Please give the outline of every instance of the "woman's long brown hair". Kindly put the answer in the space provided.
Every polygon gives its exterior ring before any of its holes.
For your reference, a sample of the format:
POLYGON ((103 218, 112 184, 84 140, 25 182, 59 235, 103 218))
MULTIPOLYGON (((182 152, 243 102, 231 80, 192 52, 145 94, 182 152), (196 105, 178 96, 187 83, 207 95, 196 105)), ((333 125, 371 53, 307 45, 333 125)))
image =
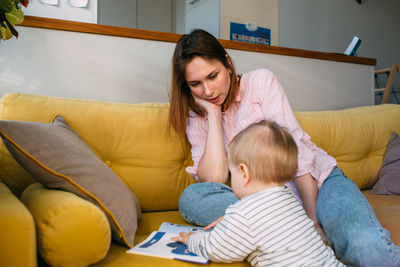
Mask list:
POLYGON ((208 60, 218 60, 227 68, 230 74, 230 87, 229 92, 222 106, 222 110, 227 110, 237 95, 239 85, 234 66, 226 51, 214 36, 203 30, 198 29, 193 31, 189 34, 185 34, 179 39, 175 48, 172 60, 172 74, 171 85, 169 94, 170 106, 168 126, 173 128, 183 139, 186 135, 186 128, 190 109, 200 116, 204 116, 203 111, 195 103, 185 77, 185 70, 188 63, 194 58, 198 56, 208 60))

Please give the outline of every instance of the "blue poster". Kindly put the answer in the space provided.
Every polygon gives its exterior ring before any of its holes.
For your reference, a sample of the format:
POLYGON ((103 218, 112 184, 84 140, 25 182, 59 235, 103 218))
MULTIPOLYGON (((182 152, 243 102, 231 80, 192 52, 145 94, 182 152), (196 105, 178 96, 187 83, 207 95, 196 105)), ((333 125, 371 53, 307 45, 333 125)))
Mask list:
POLYGON ((252 43, 259 44, 270 45, 270 40, 271 30, 267 28, 258 27, 257 25, 249 23, 248 24, 244 24, 232 22, 230 24, 230 40, 237 41, 252 43))

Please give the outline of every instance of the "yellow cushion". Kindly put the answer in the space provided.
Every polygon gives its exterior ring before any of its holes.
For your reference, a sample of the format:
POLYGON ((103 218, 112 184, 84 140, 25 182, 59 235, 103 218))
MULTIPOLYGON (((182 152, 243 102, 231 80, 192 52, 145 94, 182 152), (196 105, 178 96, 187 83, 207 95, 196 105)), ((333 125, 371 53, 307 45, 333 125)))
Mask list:
POLYGON ((38 249, 43 259, 51 266, 85 266, 99 261, 105 256, 110 246, 111 238, 111 231, 105 214, 95 205, 79 197, 72 193, 59 190, 53 190, 45 189, 42 185, 35 183, 28 187, 23 193, 20 200, 26 205, 33 215, 36 224, 38 244, 38 249))
POLYGON ((6 185, 0 182, 0 266, 18 267, 20 266, 33 267, 37 265, 36 248, 36 237, 34 221, 31 214, 27 208, 20 202, 18 198, 13 195, 6 185))
MULTIPOLYGON (((58 114, 62 115, 69 124, 85 141, 103 162, 107 164, 134 193, 138 199, 143 211, 178 210, 178 201, 183 190, 194 181, 185 171, 186 166, 191 165, 190 154, 190 148, 185 140, 180 140, 175 133, 167 134, 167 118, 169 108, 168 104, 135 104, 109 103, 97 101, 76 100, 14 93, 2 97, 0 104, 1 120, 34 121, 48 123, 58 114)), ((5 148, 1 145, 0 152, 4 157, 0 162, 0 176, 7 185, 17 194, 25 188, 35 180, 19 166, 5 148)))
POLYGON ((40 183, 49 188, 60 189, 71 192, 97 205, 105 212, 110 222, 113 238, 127 246, 132 247, 138 219, 140 218, 140 207, 136 198, 132 192, 104 162, 99 159, 82 139, 68 124, 62 116, 57 116, 51 124, 36 122, 25 122, 9 120, 0 120, 0 135, 8 150, 22 167, 35 177, 40 183))
POLYGON ((351 179, 362 189, 366 188, 370 182, 376 175, 382 163, 384 154, 392 132, 400 133, 400 105, 387 104, 385 105, 371 106, 332 111, 296 112, 295 115, 303 129, 310 135, 313 142, 326 151, 338 161, 338 165, 350 179, 351 179))

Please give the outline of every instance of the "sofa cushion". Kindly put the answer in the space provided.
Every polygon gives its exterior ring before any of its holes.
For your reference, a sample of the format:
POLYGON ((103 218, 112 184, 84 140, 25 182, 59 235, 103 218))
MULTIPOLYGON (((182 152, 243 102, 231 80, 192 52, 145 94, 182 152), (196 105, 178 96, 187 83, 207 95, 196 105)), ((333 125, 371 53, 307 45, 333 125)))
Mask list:
POLYGON ((400 195, 382 195, 372 194, 370 190, 364 190, 363 193, 371 205, 377 217, 384 228, 389 231, 392 241, 398 246, 400 246, 400 230, 399 226, 400 218, 400 195))
MULTIPOLYGON (((190 147, 185 139, 181 139, 173 132, 167 132, 167 126, 169 105, 165 103, 131 104, 106 102, 91 100, 70 99, 15 93, 11 93, 2 97, 0 101, 0 119, 48 123, 58 114, 62 114, 69 124, 85 141, 102 161, 109 166, 137 197, 143 212, 177 210, 180 196, 185 188, 192 183, 195 182, 185 170, 192 163, 190 159, 190 147)), ((30 184, 37 182, 18 164, 4 147, 0 144, 0 153, 4 159, 0 161, 0 178, 17 196, 30 184)))
POLYGON ((360 107, 331 111, 296 112, 295 115, 301 126, 311 137, 312 141, 336 159, 338 163, 338 167, 343 170, 347 177, 353 180, 360 189, 365 189, 371 184, 371 180, 375 177, 382 163, 384 154, 392 132, 400 133, 400 105, 390 104, 360 107))
POLYGON ((37 122, 0 121, 0 133, 9 151, 22 166, 45 186, 50 188, 61 189, 72 192, 97 205, 105 212, 109 220, 114 238, 128 246, 132 246, 137 225, 137 221, 140 215, 140 208, 134 195, 124 184, 112 170, 103 163, 83 140, 66 122, 61 116, 57 116, 51 125, 37 122))
POLYGON ((95 263, 104 258, 109 249, 111 241, 111 230, 107 219, 103 211, 95 205, 83 199, 72 193, 60 190, 48 189, 44 188, 41 184, 35 183, 26 188, 21 197, 21 201, 26 205, 33 216, 35 221, 36 227, 38 249, 41 256, 49 266, 86 266, 95 263))
POLYGON ((382 166, 379 171, 377 183, 374 186, 371 191, 371 193, 376 194, 391 194, 400 195, 400 136, 393 132, 390 141, 387 147, 385 155, 382 166))
POLYGON ((8 189, 6 185, 0 182, 0 251, 0 266, 13 266, 36 267, 37 263, 36 238, 35 223, 32 215, 24 204, 8 189))

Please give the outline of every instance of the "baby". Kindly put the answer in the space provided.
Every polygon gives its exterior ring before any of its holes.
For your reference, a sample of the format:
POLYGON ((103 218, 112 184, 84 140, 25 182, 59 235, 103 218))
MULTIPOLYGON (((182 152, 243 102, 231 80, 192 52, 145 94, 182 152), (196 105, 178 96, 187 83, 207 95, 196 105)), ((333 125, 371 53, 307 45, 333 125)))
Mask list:
POLYGON ((215 226, 212 231, 193 233, 183 233, 172 239, 187 244, 189 251, 217 262, 230 262, 248 260, 252 266, 345 266, 336 259, 332 249, 326 246, 302 207, 288 188, 283 185, 287 182, 293 180, 296 174, 298 161, 297 157, 298 151, 296 144, 291 135, 277 124, 270 121, 262 121, 251 125, 236 136, 229 145, 228 158, 232 189, 235 194, 240 200, 227 208, 225 215, 210 225, 215 226))

